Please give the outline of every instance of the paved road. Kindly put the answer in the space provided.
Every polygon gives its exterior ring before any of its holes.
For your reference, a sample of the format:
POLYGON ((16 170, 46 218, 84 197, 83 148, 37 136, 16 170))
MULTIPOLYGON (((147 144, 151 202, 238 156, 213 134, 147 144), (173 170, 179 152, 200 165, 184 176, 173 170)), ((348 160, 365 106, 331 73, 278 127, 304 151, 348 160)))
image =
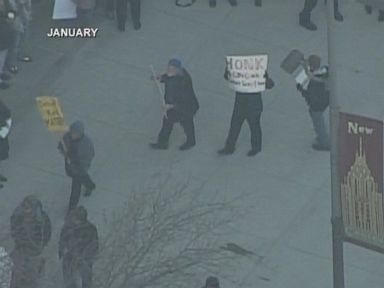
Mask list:
MULTIPOLYGON (((143 1, 143 29, 135 32, 130 26, 124 34, 117 32, 113 23, 99 16, 100 34, 96 40, 54 40, 44 37, 49 27, 58 24, 47 20, 47 6, 43 3, 39 4, 33 32, 33 64, 22 66, 21 73, 13 80, 13 88, 1 95, 14 111, 15 128, 11 138, 12 158, 1 167, 11 179, 1 193, 0 214, 5 226, 12 210, 25 195, 33 193, 41 197, 55 225, 55 238, 62 224, 71 183, 64 174, 61 158, 55 148, 59 135, 47 132, 34 105, 34 97, 45 95, 59 96, 68 123, 79 118, 85 122, 88 134, 94 139, 97 155, 91 172, 98 186, 97 190, 91 198, 82 200, 96 223, 101 223, 103 209, 109 211, 118 208, 129 192, 126 187, 138 187, 160 172, 170 173, 172 183, 188 182, 191 187, 203 184, 207 198, 216 195, 226 199, 244 193, 249 195, 242 205, 246 208, 252 208, 246 217, 235 221, 232 232, 222 239, 223 243, 234 242, 264 257, 262 261, 242 260, 231 278, 224 281, 223 287, 229 286, 289 288, 304 287, 320 288, 331 287, 332 277, 330 207, 330 177, 329 154, 311 151, 313 133, 306 107, 289 76, 283 73, 279 67, 280 62, 292 48, 298 48, 306 53, 316 53, 326 58, 327 53, 325 17, 325 9, 321 2, 312 17, 320 29, 315 33, 307 32, 297 26, 297 16, 302 0, 267 0, 263 8, 255 8, 251 2, 243 0, 237 8, 231 8, 225 0, 212 10, 202 1, 187 9, 176 8, 170 0, 143 1), (224 56, 231 54, 263 53, 267 52, 270 57, 269 75, 276 81, 276 87, 264 95, 265 110, 262 121, 264 140, 263 152, 254 159, 244 156, 249 148, 249 132, 245 128, 240 136, 236 153, 228 158, 217 158, 215 151, 222 147, 227 133, 234 97, 222 78, 224 56), (153 64, 159 70, 164 69, 168 59, 175 55, 181 56, 192 75, 201 107, 196 119, 198 145, 191 151, 180 153, 177 148, 185 139, 181 129, 175 129, 169 151, 157 152, 149 151, 147 143, 154 141, 160 127, 161 114, 155 88, 149 80, 149 65, 153 64)), ((379 47, 383 47, 382 28, 355 3, 344 1, 342 6, 347 20, 337 25, 338 87, 344 110, 383 119, 383 82, 379 76, 384 74, 384 64, 379 47)), ((382 268, 384 257, 353 246, 346 245, 346 271, 348 288, 380 288, 384 283, 382 268)), ((58 266, 52 265, 48 272, 54 277, 60 274, 58 266)), ((47 254, 56 255, 56 246, 51 243, 47 254)))

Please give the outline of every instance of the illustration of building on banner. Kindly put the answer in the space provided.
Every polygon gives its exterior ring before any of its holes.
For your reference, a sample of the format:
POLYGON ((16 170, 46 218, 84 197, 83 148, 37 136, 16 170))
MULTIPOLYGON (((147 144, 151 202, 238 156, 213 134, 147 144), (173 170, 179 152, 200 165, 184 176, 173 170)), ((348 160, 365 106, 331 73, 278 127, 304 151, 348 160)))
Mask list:
POLYGON ((364 150, 362 138, 360 136, 360 142, 358 150, 355 157, 355 161, 341 183, 341 196, 342 208, 345 232, 356 239, 367 240, 384 245, 384 224, 383 201, 383 194, 379 192, 379 185, 375 181, 367 162, 366 155, 364 150))

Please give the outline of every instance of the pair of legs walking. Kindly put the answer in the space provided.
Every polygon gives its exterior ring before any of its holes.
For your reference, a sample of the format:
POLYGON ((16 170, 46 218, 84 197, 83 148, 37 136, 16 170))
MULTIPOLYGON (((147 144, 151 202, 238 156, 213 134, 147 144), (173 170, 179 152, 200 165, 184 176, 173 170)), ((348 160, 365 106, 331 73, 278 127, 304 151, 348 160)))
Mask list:
POLYGON ((174 109, 169 109, 167 112, 167 117, 163 117, 163 122, 161 130, 158 136, 158 140, 156 144, 151 145, 152 148, 162 149, 166 149, 168 146, 169 139, 175 123, 179 123, 183 128, 186 135, 187 141, 179 148, 182 150, 186 150, 192 147, 196 144, 195 135, 195 131, 193 119, 193 115, 187 115, 174 109))
MULTIPOLYGON (((318 0, 305 0, 304 7, 302 11, 300 12, 299 17, 299 21, 300 25, 309 30, 314 31, 312 30, 317 30, 317 26, 311 21, 311 14, 312 10, 317 6, 318 0)), ((339 4, 338 0, 328 0, 329 1, 333 1, 334 7, 334 18, 338 21, 343 21, 343 17, 339 10, 339 4)))
POLYGON ((324 117, 324 112, 322 111, 317 111, 309 110, 309 112, 313 125, 316 136, 316 142, 312 147, 316 150, 325 150, 325 151, 330 149, 330 141, 328 133, 326 127, 324 117))
POLYGON ((86 188, 85 196, 90 196, 92 192, 95 188, 96 186, 94 182, 92 180, 87 172, 82 172, 74 176, 72 176, 72 185, 71 194, 70 198, 68 211, 69 211, 76 207, 80 199, 82 185, 86 188))
MULTIPOLYGON (((127 12, 128 0, 116 0, 116 12, 118 28, 121 31, 125 31, 125 26, 127 18, 127 12)), ((130 4, 131 15, 133 23, 134 29, 137 30, 141 28, 140 16, 141 12, 141 0, 129 0, 130 4)))
POLYGON ((235 105, 231 120, 230 128, 226 142, 225 147, 217 152, 222 155, 228 154, 232 154, 234 152, 236 143, 241 130, 241 127, 246 120, 250 128, 251 136, 251 149, 248 153, 248 156, 253 156, 260 152, 262 147, 262 131, 260 123, 261 119, 261 111, 243 111, 248 109, 248 107, 240 107, 240 105, 235 105))
POLYGON ((11 47, 8 51, 8 52, 5 64, 9 70, 9 71, 13 73, 17 73, 18 71, 18 61, 29 62, 31 61, 31 58, 26 54, 27 46, 29 35, 29 23, 28 23, 24 25, 24 31, 14 31, 13 34, 13 39, 11 47))
POLYGON ((77 281, 77 275, 79 275, 81 279, 82 283, 82 288, 92 288, 92 263, 82 260, 78 260, 67 252, 63 257, 62 263, 63 275, 64 282, 66 288, 78 288, 77 281))

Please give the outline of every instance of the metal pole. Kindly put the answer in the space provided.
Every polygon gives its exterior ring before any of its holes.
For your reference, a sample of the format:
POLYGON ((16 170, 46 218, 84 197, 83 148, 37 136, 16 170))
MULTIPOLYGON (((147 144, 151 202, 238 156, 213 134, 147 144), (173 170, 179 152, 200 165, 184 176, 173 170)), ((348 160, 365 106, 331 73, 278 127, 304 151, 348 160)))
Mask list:
POLYGON ((336 81, 337 76, 336 70, 335 51, 334 47, 335 43, 334 22, 334 0, 327 0, 327 23, 328 53, 329 75, 330 101, 330 125, 331 147, 331 182, 332 204, 332 214, 331 218, 332 228, 332 239, 333 261, 333 288, 344 288, 344 281, 343 236, 344 235, 341 207, 339 169, 338 165, 339 153, 339 105, 337 96, 336 81))

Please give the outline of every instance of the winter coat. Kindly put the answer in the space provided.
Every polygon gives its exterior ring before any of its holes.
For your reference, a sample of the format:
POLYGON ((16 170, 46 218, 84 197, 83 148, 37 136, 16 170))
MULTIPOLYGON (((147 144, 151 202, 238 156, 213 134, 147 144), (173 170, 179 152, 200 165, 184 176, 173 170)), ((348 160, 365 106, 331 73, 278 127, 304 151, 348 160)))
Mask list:
POLYGON ((22 33, 26 32, 26 28, 29 24, 29 23, 32 19, 32 13, 31 0, 8 0, 10 5, 11 9, 16 12, 16 16, 14 20, 11 23, 12 29, 17 32, 22 33))
POLYGON ((308 85, 307 89, 305 89, 298 87, 308 106, 311 111, 322 112, 328 108, 329 104, 329 91, 327 88, 327 84, 326 80, 328 79, 328 67, 323 67, 323 68, 318 70, 318 71, 313 73, 314 75, 310 81, 308 85))
POLYGON ((98 252, 99 246, 97 229, 93 224, 86 220, 82 223, 76 224, 69 220, 63 226, 60 236, 59 245, 59 257, 61 257, 68 252, 72 257, 81 261, 93 262, 98 252))
MULTIPOLYGON (((11 113, 8 107, 0 100, 0 128, 3 127, 7 125, 6 121, 11 118, 11 113)), ((3 160, 8 159, 9 155, 9 147, 8 136, 4 138, 1 138, 0 136, 0 161, 3 160)))
POLYGON ((42 210, 42 206, 41 203, 33 208, 36 210, 32 213, 32 216, 27 215, 24 209, 21 205, 16 208, 13 213, 11 217, 11 235, 15 243, 15 249, 23 252, 24 254, 32 256, 36 256, 41 254, 43 249, 47 244, 51 237, 51 229, 52 229, 50 220, 46 212, 42 210))
POLYGON ((199 108, 199 104, 196 95, 194 91, 193 86, 192 80, 190 74, 183 68, 180 74, 174 76, 162 75, 160 80, 165 86, 165 96, 164 94, 165 103, 175 105, 175 110, 189 116, 195 115, 199 108))
MULTIPOLYGON (((94 146, 90 138, 84 134, 81 138, 77 140, 73 140, 70 135, 70 132, 67 132, 63 138, 67 150, 66 159, 66 169, 68 174, 72 173, 67 170, 73 170, 74 174, 77 174, 76 170, 82 170, 78 172, 80 173, 88 171, 91 165, 93 159, 95 155, 94 146), (69 164, 72 167, 68 167, 69 164)), ((61 143, 59 143, 59 150, 64 151, 61 143)))

